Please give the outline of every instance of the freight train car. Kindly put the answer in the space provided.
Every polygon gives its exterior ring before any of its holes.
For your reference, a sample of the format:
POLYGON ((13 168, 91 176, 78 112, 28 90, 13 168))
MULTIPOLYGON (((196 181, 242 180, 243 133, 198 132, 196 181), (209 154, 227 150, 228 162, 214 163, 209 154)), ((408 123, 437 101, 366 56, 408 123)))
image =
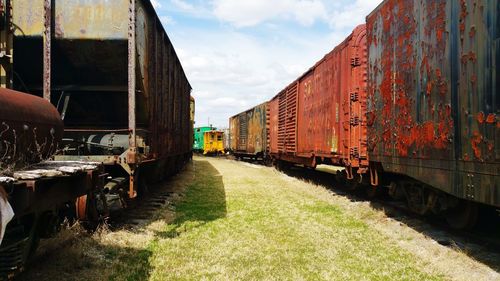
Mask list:
POLYGON ((215 155, 224 154, 224 144, 223 140, 224 136, 224 132, 222 131, 215 130, 205 131, 203 140, 204 140, 203 150, 203 154, 206 155, 215 155))
POLYGON ((366 95, 366 35, 365 26, 361 25, 356 28, 349 37, 302 76, 282 91, 269 102, 269 136, 270 154, 274 161, 282 161, 300 164, 310 167, 314 167, 319 164, 325 164, 345 166, 348 178, 352 179, 355 173, 364 173, 369 166, 366 142, 366 124, 364 114, 366 95))
POLYGON ((498 70, 500 59, 500 0, 476 0, 404 1, 386 0, 367 17, 369 60, 369 97, 367 105, 368 141, 370 161, 377 163, 375 171, 383 174, 382 179, 390 181, 392 193, 405 193, 410 207, 418 213, 445 212, 451 225, 461 228, 473 225, 477 217, 478 202, 500 208, 500 125, 499 112, 500 74, 498 70))
POLYGON ((203 126, 205 127, 200 127, 194 128, 194 134, 193 151, 198 152, 202 152, 204 151, 205 139, 204 141, 205 132, 211 131, 213 130, 217 130, 217 128, 210 126, 203 126))
POLYGON ((121 178, 120 184, 128 188, 128 198, 134 198, 138 195, 139 182, 147 179, 158 180, 178 170, 191 156, 190 92, 191 88, 175 51, 150 1, 146 0, 135 1, 125 0, 88 0, 82 1, 60 0, 17 0, 11 2, 14 35, 12 39, 14 50, 12 64, 7 70, 7 81, 13 81, 12 87, 50 100, 60 112, 65 125, 64 142, 61 153, 56 160, 80 160, 104 163, 110 175, 121 178))
POLYGON ((267 127, 268 103, 266 102, 246 111, 231 117, 229 121, 231 138, 231 150, 234 155, 239 158, 243 157, 263 160, 267 159, 268 152, 267 137, 267 127))

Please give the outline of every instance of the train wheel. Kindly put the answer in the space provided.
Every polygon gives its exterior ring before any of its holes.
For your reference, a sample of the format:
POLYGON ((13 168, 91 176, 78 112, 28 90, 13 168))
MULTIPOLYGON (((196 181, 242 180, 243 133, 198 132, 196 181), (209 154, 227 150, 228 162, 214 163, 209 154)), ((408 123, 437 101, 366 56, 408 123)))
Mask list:
POLYGON ((97 226, 99 222, 99 213, 97 207, 97 201, 95 196, 85 195, 77 198, 75 205, 76 205, 76 211, 77 219, 82 222, 83 226, 89 230, 94 230, 97 226))
POLYGON ((406 183, 404 186, 404 190, 406 197, 408 206, 410 210, 419 215, 425 215, 429 214, 434 207, 437 202, 437 195, 432 191, 424 187, 419 184, 411 183, 406 183))
POLYGON ((445 217, 447 222, 452 228, 457 229, 472 229, 476 224, 478 220, 479 214, 479 208, 477 203, 462 200, 456 207, 451 209, 446 212, 445 217))
POLYGON ((85 196, 78 197, 75 202, 76 212, 77 219, 81 221, 87 219, 87 195, 83 195, 85 196))
POLYGON ((403 189, 399 186, 397 182, 393 181, 392 181, 387 188, 388 193, 391 198, 395 200, 402 200, 406 197, 405 196, 403 189))

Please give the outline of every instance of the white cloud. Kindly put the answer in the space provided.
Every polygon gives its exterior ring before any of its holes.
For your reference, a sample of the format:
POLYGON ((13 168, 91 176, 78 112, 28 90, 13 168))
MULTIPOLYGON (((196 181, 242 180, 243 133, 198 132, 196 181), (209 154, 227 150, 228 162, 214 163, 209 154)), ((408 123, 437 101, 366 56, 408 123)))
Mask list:
POLYGON ((228 22, 237 27, 248 27, 256 25, 266 21, 284 19, 293 19, 305 26, 309 26, 319 19, 326 19, 326 9, 321 0, 275 0, 271 1, 267 0, 237 1, 231 0, 214 0, 214 15, 220 20, 228 22))
POLYGON ((164 26, 172 25, 176 23, 174 19, 172 17, 168 16, 164 15, 166 16, 160 16, 160 20, 164 26))
POLYGON ((168 25, 173 15, 177 21, 175 28, 168 30, 170 36, 193 88, 193 95, 196 100, 196 125, 205 125, 208 121, 218 127, 226 127, 230 116, 270 99, 330 51, 348 35, 355 26, 364 22, 365 16, 383 0, 211 0, 156 0, 163 3, 162 21, 168 25), (217 20, 229 24, 217 25, 217 20))
POLYGON ((191 4, 190 4, 183 0, 171 0, 171 3, 178 8, 185 11, 190 11, 194 10, 194 6, 191 4))
POLYGON ((347 4, 341 8, 334 10, 331 15, 329 21, 330 26, 335 29, 341 29, 345 28, 352 27, 354 22, 360 24, 365 22, 366 16, 380 4, 382 0, 376 0, 378 1, 370 0, 357 0, 353 2, 355 3, 347 4))
POLYGON ((190 30, 183 30, 183 32, 173 33, 174 43, 179 46, 178 51, 183 66, 194 89, 192 95, 196 98, 197 125, 205 125, 209 117, 211 123, 219 127, 227 126, 229 117, 253 106, 268 100, 305 71, 329 49, 333 48, 328 36, 314 40, 307 38, 283 43, 289 47, 284 49, 281 45, 239 32, 233 31, 220 32, 212 31, 197 32, 190 30))

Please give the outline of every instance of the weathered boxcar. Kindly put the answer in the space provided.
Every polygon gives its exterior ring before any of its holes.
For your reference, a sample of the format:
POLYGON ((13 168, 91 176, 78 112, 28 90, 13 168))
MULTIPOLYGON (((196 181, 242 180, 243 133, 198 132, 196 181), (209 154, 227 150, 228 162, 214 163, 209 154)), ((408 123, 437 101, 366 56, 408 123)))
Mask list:
POLYGON ((405 175, 417 180, 419 184, 392 177, 394 188, 401 187, 407 195, 410 206, 422 214, 432 210, 447 211, 449 222, 458 227, 465 227, 473 223, 477 214, 477 205, 470 202, 477 202, 500 207, 500 127, 499 112, 500 74, 498 70, 500 58, 500 0, 460 0, 406 1, 386 0, 367 17, 369 60, 368 138, 370 160, 381 164, 378 171, 398 175, 405 175), (437 188, 453 197, 434 192, 437 188))
POLYGON ((203 126, 205 127, 200 127, 194 128, 194 134, 193 151, 198 152, 203 152, 204 150, 204 146, 205 142, 204 140, 205 132, 211 131, 213 130, 217 130, 217 128, 210 126, 203 126))
POLYGON ((51 101, 61 113, 65 125, 64 146, 59 160, 85 160, 105 163, 113 175, 125 176, 128 180, 129 197, 136 197, 139 175, 149 175, 141 179, 159 179, 179 169, 191 154, 190 94, 191 88, 175 51, 150 1, 146 0, 80 0, 11 0, 12 7, 11 12, 14 32, 13 43, 12 65, 5 70, 8 86, 43 97, 51 101))
POLYGON ((214 155, 224 154, 224 144, 223 140, 224 136, 224 132, 215 130, 205 131, 203 140, 204 140, 203 150, 203 154, 205 155, 209 154, 214 155))
POLYGON ((366 141, 366 125, 364 113, 366 96, 366 33, 364 25, 359 25, 349 37, 302 76, 281 92, 269 102, 270 123, 269 134, 270 154, 274 160, 281 160, 314 167, 318 164, 328 164, 345 166, 351 178, 356 169, 360 174, 368 169, 368 159, 366 141))
POLYGON ((267 142, 267 137, 268 103, 266 102, 230 118, 229 122, 230 126, 231 142, 231 150, 236 157, 247 157, 263 159, 267 156, 268 147, 267 142))

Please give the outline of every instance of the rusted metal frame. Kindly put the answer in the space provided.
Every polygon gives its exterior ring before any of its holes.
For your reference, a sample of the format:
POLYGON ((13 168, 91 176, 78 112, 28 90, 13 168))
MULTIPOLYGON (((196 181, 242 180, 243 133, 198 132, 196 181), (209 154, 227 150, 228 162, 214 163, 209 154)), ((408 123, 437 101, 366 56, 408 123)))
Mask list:
MULTIPOLYGON (((102 129, 94 129, 90 128, 86 129, 72 129, 70 128, 66 129, 65 127, 65 132, 75 133, 82 132, 90 132, 109 133, 128 133, 129 131, 129 129, 108 129, 110 130, 102 129)), ((152 132, 151 131, 143 129, 138 129, 137 128, 136 133, 150 134, 152 132)))
POLYGON ((13 42, 12 19, 12 11, 11 0, 5 0, 4 6, 2 7, 5 18, 4 26, 0 36, 1 36, 1 57, 2 61, 1 64, 1 77, 2 79, 0 83, 2 88, 12 88, 13 72, 13 42))
POLYGON ((265 116, 266 120, 265 129, 265 134, 266 140, 265 150, 264 152, 266 158, 268 153, 269 154, 271 150, 270 147, 271 146, 270 141, 270 102, 266 102, 265 110, 266 108, 265 116))
MULTIPOLYGON (((137 160, 136 158, 137 154, 136 129, 136 0, 129 0, 129 16, 128 39, 128 115, 129 137, 129 150, 127 154, 127 162, 131 165, 135 165, 137 160)), ((134 172, 129 177, 129 197, 134 198, 137 196, 134 172)))
POLYGON ((351 121, 354 116, 354 102, 350 99, 350 95, 354 90, 353 83, 357 82, 355 77, 357 73, 357 67, 354 63, 356 54, 352 45, 352 34, 351 37, 348 39, 346 48, 348 52, 348 59, 351 60, 345 63, 350 67, 349 77, 349 92, 345 96, 346 101, 345 101, 348 106, 348 116, 345 122, 349 122, 348 131, 348 142, 349 146, 348 155, 348 162, 346 168, 347 176, 348 180, 353 178, 352 174, 352 170, 353 162, 355 162, 353 152, 355 145, 354 134, 354 130, 353 125, 351 121))
POLYGON ((51 66, 52 48, 52 20, 53 4, 53 0, 44 0, 44 20, 43 43, 43 98, 49 101, 51 100, 51 72, 52 64, 51 66))
POLYGON ((301 164, 310 167, 314 167, 316 163, 315 158, 311 158, 299 157, 292 154, 284 153, 273 153, 271 154, 274 158, 297 164, 301 164))
POLYGON ((28 201, 25 206, 28 207, 17 215, 21 215, 33 212, 38 212, 52 209, 53 206, 76 199, 78 197, 84 195, 88 188, 86 177, 86 173, 82 172, 76 174, 70 175, 47 178, 43 178, 34 180, 24 180, 20 182, 25 184, 28 193, 26 197, 28 201))
POLYGON ((54 156, 54 161, 82 161, 97 162, 102 163, 105 165, 115 165, 121 161, 119 156, 115 155, 111 156, 95 155, 82 156, 64 155, 58 155, 54 156))

